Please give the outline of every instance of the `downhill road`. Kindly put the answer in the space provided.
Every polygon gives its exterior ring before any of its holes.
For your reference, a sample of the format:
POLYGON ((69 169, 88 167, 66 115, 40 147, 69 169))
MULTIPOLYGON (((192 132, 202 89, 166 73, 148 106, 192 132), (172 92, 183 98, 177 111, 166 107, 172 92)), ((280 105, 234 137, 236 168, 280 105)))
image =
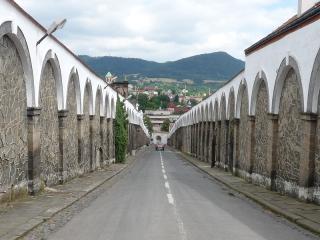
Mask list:
POLYGON ((265 210, 239 194, 233 193, 207 175, 185 161, 176 153, 169 150, 162 152, 156 152, 150 147, 114 185, 103 193, 86 208, 74 217, 62 228, 48 238, 58 240, 69 239, 86 240, 90 239, 131 240, 253 240, 295 240, 318 239, 305 231, 265 210))

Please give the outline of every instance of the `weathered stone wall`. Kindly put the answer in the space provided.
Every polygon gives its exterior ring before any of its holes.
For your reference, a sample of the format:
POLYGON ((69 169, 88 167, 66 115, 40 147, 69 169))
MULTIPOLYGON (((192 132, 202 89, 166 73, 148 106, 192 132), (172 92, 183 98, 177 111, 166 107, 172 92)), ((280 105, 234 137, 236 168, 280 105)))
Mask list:
POLYGON ((81 157, 81 167, 84 171, 85 172, 89 172, 91 169, 91 161, 92 163, 91 154, 91 150, 92 152, 91 145, 92 137, 90 133, 90 126, 89 105, 89 95, 90 97, 89 91, 88 84, 85 90, 83 105, 83 113, 84 113, 81 126, 82 126, 81 131, 82 129, 81 140, 82 145, 81 148, 82 152, 81 157))
POLYGON ((18 185, 22 189, 26 189, 27 183, 27 165, 28 157, 27 134, 27 115, 26 92, 26 86, 23 74, 23 70, 20 58, 17 50, 13 42, 6 36, 0 39, 0 121, 0 191, 3 192, 7 191, 11 186, 18 187, 18 185))
POLYGON ((60 178, 59 167, 60 163, 59 138, 59 132, 58 111, 57 100, 56 81, 53 73, 53 69, 50 62, 46 62, 43 73, 41 77, 40 92, 40 102, 41 112, 39 122, 40 120, 40 173, 41 171, 40 178, 44 181, 46 185, 53 185, 58 183, 60 178))
POLYGON ((234 126, 235 108, 235 98, 233 92, 232 92, 229 97, 228 105, 229 117, 229 122, 228 139, 228 162, 229 170, 231 170, 232 172, 233 166, 233 158, 234 152, 233 154, 234 148, 234 126))
POLYGON ((78 130, 77 126, 78 122, 77 117, 77 105, 75 85, 75 76, 73 76, 69 83, 67 94, 67 108, 68 112, 65 121, 65 134, 63 138, 63 152, 65 164, 65 175, 66 173, 65 179, 69 179, 77 176, 82 172, 80 172, 78 152, 78 130))
POLYGON ((104 127, 102 127, 103 139, 102 147, 103 149, 103 158, 102 156, 103 165, 104 165, 108 164, 109 158, 109 135, 108 126, 108 122, 107 118, 104 118, 101 125, 104 127))
POLYGON ((269 126, 268 119, 268 95, 266 86, 264 81, 262 81, 259 88, 258 92, 256 105, 255 124, 255 141, 254 155, 253 168, 253 172, 263 176, 268 176, 267 162, 268 163, 267 157, 268 141, 268 124, 269 126))
MULTIPOLYGON (((315 178, 314 176, 315 187, 319 189, 320 191, 320 118, 318 117, 316 128, 316 142, 315 147, 316 145, 315 154, 315 178)), ((319 97, 318 111, 320 114, 320 99, 319 97)))
POLYGON ((113 148, 114 150, 113 143, 113 120, 112 118, 108 118, 107 121, 107 128, 108 136, 107 134, 108 144, 108 161, 114 160, 113 159, 113 148))
POLYGON ((221 118, 220 137, 220 156, 221 166, 224 167, 227 163, 227 157, 226 150, 227 148, 226 143, 227 145, 226 138, 227 131, 226 126, 226 102, 224 96, 221 101, 220 107, 221 113, 221 118))
POLYGON ((279 144, 277 152, 277 188, 281 191, 292 192, 292 194, 297 194, 294 189, 294 185, 299 183, 299 173, 301 157, 302 141, 302 134, 301 130, 302 126, 301 121, 301 102, 297 76, 294 70, 290 70, 287 75, 284 84, 281 95, 279 114, 279 127, 278 134, 279 144), (293 186, 285 186, 285 182, 293 184, 293 186))
POLYGON ((248 113, 249 115, 248 108, 248 96, 246 87, 243 87, 242 92, 241 104, 240 111, 240 123, 239 132, 240 136, 239 141, 240 139, 239 146, 239 167, 241 170, 248 171, 250 166, 249 159, 249 155, 248 148, 250 140, 249 129, 249 124, 248 113))
POLYGON ((101 103, 101 91, 97 91, 95 102, 95 114, 93 122, 93 162, 92 160, 93 165, 92 168, 94 169, 99 168, 102 163, 103 152, 102 143, 101 141, 103 138, 100 125, 101 123, 100 109, 101 103))

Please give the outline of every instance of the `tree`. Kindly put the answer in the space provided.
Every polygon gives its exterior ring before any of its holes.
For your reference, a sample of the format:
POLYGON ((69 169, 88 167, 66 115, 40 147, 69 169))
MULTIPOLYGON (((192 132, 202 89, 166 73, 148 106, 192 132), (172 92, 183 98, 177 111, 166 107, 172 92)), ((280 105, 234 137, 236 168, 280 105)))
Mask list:
POLYGON ((127 114, 125 108, 124 103, 117 97, 116 111, 115 122, 115 156, 116 162, 121 163, 125 162, 126 152, 127 152, 128 134, 127 128, 128 126, 127 114))
POLYGON ((165 132, 169 132, 170 124, 170 120, 169 119, 165 119, 163 123, 162 122, 161 131, 165 132))
POLYGON ((139 109, 140 109, 144 112, 147 108, 148 110, 148 104, 149 100, 148 95, 144 94, 138 94, 137 100, 138 98, 139 109))
POLYGON ((151 136, 153 132, 153 126, 151 120, 148 116, 145 115, 144 118, 144 123, 146 126, 150 135, 151 136))
POLYGON ((179 95, 175 95, 174 100, 175 103, 178 104, 179 104, 179 95))
POLYGON ((190 99, 190 102, 192 107, 197 105, 198 103, 198 101, 194 99, 190 99))

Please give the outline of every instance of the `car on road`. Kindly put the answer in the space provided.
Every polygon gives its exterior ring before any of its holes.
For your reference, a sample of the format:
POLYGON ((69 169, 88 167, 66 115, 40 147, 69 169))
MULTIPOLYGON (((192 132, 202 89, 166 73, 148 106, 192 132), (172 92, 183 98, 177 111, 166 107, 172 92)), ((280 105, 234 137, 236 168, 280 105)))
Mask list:
POLYGON ((157 143, 155 146, 155 150, 157 151, 161 151, 159 150, 164 151, 165 147, 165 145, 161 143, 157 143))

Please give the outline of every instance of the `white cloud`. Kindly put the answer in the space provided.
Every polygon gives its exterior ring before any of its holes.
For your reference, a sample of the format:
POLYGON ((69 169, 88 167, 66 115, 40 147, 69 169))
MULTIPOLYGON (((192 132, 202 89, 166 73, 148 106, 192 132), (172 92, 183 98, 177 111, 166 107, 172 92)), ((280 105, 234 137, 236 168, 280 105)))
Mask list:
POLYGON ((230 0, 226 1, 216 0, 96 0, 85 1, 72 0, 15 0, 42 24, 48 26, 54 19, 67 18, 68 22, 65 28, 56 35, 78 54, 88 54, 97 56, 108 55, 142 58, 159 61, 167 61, 202 53, 216 51, 225 51, 239 58, 244 58, 242 51, 271 31, 295 14, 297 0, 230 0))

